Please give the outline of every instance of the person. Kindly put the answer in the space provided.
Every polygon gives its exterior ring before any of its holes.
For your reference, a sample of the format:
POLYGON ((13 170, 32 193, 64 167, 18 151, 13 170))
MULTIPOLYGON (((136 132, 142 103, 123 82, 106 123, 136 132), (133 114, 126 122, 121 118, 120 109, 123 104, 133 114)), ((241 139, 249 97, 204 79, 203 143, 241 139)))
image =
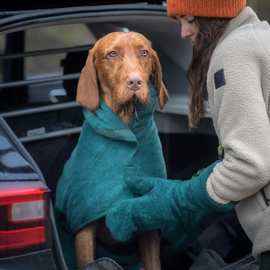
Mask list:
POLYGON ((270 251, 270 181, 270 46, 270 31, 269 24, 265 21, 261 21, 251 7, 246 6, 246 0, 167 0, 167 14, 181 23, 181 37, 191 41, 193 48, 193 57, 187 75, 190 83, 189 126, 195 129, 204 113, 206 100, 209 106, 214 126, 222 151, 222 159, 201 170, 188 181, 172 181, 164 179, 150 178, 144 178, 136 174, 131 178, 126 179, 127 186, 134 195, 133 199, 127 200, 113 206, 106 216, 106 223, 114 238, 123 241, 130 239, 139 232, 156 229, 162 229, 164 225, 173 226, 177 224, 182 227, 182 233, 175 237, 175 241, 180 240, 180 247, 184 248, 197 237, 199 232, 198 226, 207 214, 225 212, 235 208, 240 223, 253 244, 252 252, 255 257, 270 251))

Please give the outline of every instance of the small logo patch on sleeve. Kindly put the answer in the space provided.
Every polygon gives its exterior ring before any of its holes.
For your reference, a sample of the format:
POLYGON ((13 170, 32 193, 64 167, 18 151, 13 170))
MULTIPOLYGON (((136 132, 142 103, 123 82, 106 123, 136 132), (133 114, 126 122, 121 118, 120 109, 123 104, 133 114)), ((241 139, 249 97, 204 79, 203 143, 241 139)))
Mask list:
POLYGON ((225 85, 226 85, 225 75, 224 73, 224 69, 221 69, 215 73, 214 76, 215 88, 217 89, 225 85))

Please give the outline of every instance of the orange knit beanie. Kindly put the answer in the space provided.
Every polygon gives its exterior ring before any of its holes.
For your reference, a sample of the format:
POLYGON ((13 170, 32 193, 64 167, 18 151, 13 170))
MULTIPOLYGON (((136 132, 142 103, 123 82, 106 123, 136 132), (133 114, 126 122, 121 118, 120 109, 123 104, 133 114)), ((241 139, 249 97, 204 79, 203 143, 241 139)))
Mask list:
POLYGON ((219 17, 228 18, 237 16, 240 12, 246 5, 246 0, 167 0, 167 12, 169 16, 180 16, 187 15, 205 17, 219 17))

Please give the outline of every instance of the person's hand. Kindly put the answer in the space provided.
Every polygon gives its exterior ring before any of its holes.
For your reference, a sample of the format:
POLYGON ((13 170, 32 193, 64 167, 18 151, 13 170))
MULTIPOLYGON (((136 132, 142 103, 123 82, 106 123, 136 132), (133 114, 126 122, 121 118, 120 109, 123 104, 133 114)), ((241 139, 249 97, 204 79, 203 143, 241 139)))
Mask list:
POLYGON ((132 199, 126 200, 114 205, 108 212, 106 218, 106 223, 112 235, 116 240, 123 241, 127 241, 139 232, 159 229, 166 234, 167 229, 172 232, 174 227, 178 227, 178 231, 182 231, 182 234, 186 233, 189 235, 178 235, 179 238, 184 237, 181 242, 187 242, 190 237, 196 235, 200 220, 209 213, 232 210, 232 204, 220 204, 212 200, 209 196, 206 190, 206 181, 216 164, 216 162, 201 170, 189 180, 184 181, 174 180, 167 180, 159 178, 153 178, 137 177, 133 178, 130 176, 125 179, 127 185, 130 190, 136 197, 132 199))

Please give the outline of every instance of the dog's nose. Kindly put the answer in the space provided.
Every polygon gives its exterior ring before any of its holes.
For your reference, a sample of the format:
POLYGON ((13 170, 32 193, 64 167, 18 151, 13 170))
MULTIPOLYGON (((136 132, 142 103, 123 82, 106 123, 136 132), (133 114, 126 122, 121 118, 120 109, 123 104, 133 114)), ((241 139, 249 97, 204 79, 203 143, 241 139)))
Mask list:
POLYGON ((127 83, 128 88, 134 91, 135 91, 139 90, 143 83, 143 82, 139 74, 138 74, 135 73, 130 75, 128 80, 127 83))

